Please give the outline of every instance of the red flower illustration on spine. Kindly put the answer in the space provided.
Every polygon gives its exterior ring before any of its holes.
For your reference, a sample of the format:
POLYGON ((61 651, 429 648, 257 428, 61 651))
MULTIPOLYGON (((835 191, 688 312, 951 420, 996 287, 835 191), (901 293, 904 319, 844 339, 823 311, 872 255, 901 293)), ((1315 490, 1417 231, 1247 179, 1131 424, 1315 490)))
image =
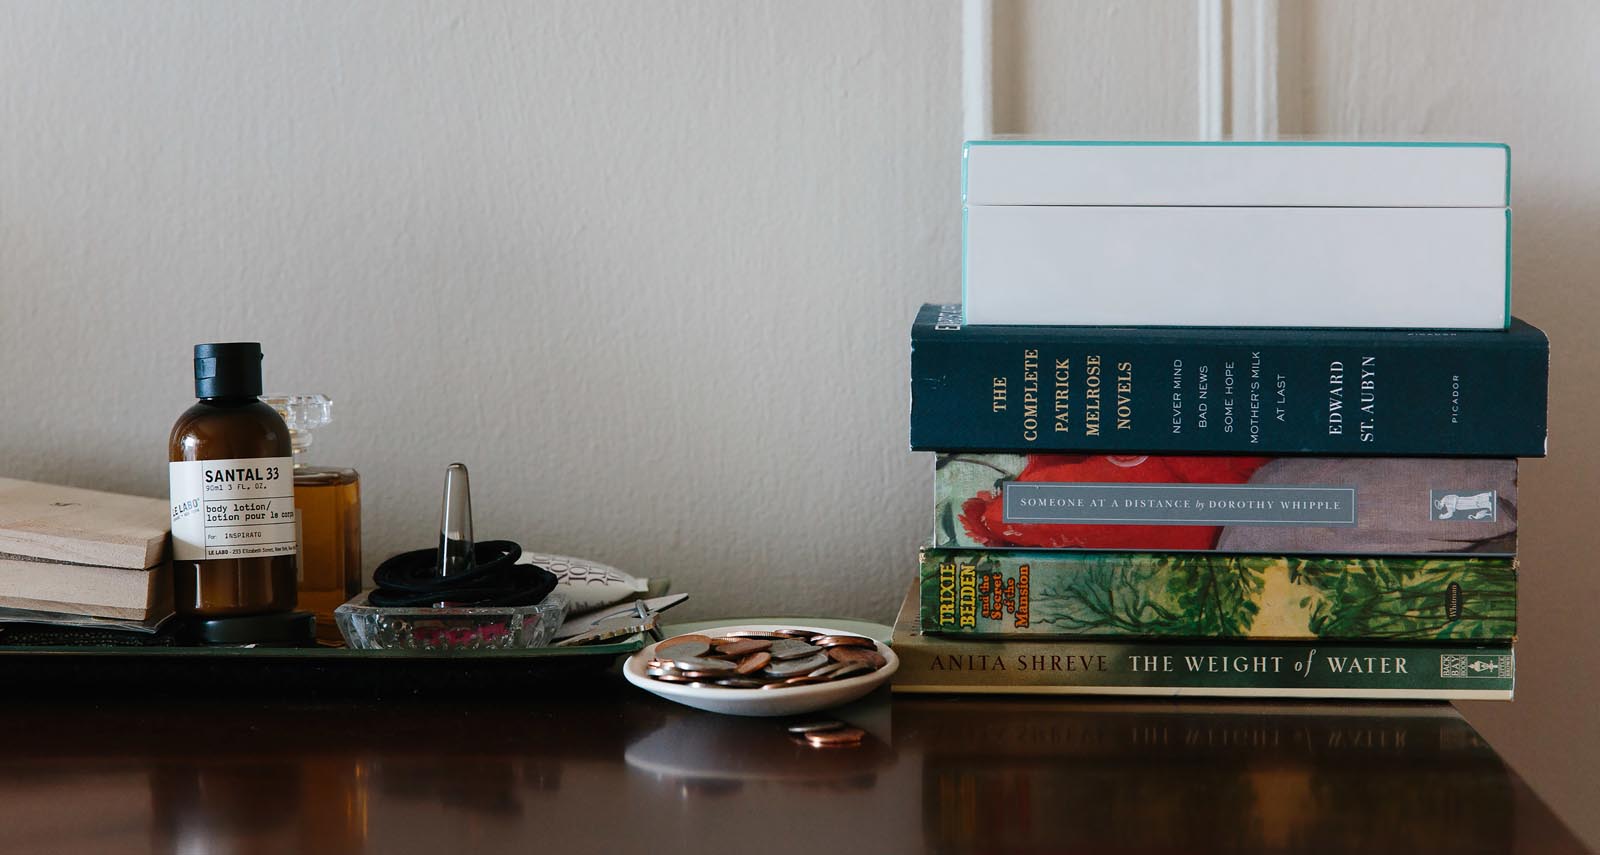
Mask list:
MULTIPOLYGON (((1005 522, 1001 491, 982 491, 961 504, 960 524, 975 543, 988 547, 1040 548, 1205 550, 1215 548, 1222 526, 1082 524, 1033 524, 1005 522)), ((1027 456, 1023 471, 1009 480, 1021 482, 1100 483, 1243 484, 1270 458, 1230 456, 1202 457, 1041 454, 1027 456)))

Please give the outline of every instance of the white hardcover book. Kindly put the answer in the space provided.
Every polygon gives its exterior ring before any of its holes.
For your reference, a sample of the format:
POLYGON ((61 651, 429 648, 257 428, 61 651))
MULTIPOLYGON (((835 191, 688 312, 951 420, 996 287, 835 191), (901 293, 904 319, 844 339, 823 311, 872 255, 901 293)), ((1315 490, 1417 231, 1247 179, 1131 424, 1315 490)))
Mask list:
POLYGON ((963 285, 966 322, 977 325, 1253 326, 1457 329, 1499 329, 1509 325, 1509 208, 1030 206, 967 206, 964 218, 963 285))
POLYGON ((967 142, 963 155, 963 195, 966 205, 1135 205, 1381 207, 1504 207, 1509 205, 1509 148, 1502 143, 1297 141, 1135 142, 1001 139, 967 142))

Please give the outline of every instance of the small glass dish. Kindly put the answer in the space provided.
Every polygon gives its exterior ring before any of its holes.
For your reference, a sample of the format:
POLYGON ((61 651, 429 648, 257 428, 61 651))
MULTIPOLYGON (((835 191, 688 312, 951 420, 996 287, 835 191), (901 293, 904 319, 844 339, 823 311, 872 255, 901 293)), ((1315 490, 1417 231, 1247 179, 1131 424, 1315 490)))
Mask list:
POLYGON ((367 604, 368 592, 363 593, 334 610, 335 620, 347 646, 359 650, 402 650, 424 652, 515 650, 547 646, 565 619, 568 601, 558 593, 552 593, 536 605, 509 607, 380 607, 367 604))

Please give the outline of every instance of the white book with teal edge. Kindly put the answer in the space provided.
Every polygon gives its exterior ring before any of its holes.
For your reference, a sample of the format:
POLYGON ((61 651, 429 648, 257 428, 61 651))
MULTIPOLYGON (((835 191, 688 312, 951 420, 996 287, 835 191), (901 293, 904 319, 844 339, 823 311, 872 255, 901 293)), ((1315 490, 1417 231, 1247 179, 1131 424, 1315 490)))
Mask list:
POLYGON ((1334 144, 1288 143, 1118 144, 999 140, 969 143, 966 148, 963 271, 966 323, 977 325, 1217 326, 1478 329, 1505 329, 1510 319, 1510 211, 1507 202, 1508 150, 1500 144, 1334 144))
POLYGON ((1460 207, 1501 208, 1509 206, 1510 153, 1506 144, 1483 142, 1367 142, 1312 140, 1188 142, 997 139, 967 142, 964 152, 963 195, 966 205, 1128 205, 1370 207, 1460 207))

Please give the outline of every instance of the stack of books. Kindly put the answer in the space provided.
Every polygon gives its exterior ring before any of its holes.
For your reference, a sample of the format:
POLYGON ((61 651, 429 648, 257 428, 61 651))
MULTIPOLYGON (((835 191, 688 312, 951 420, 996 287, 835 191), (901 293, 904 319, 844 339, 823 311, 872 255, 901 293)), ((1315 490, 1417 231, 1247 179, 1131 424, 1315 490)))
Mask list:
POLYGON ((935 453, 933 534, 896 627, 897 691, 1510 699, 1516 626, 1517 459, 1546 453, 1548 343, 1542 331, 1510 316, 1509 153, 1502 144, 1242 143, 1155 144, 996 141, 968 143, 964 161, 964 305, 925 305, 912 328, 911 448, 935 453))
POLYGON ((145 643, 174 612, 169 542, 169 506, 162 500, 4 478, 0 478, 0 644, 90 641, 97 643, 145 643))

